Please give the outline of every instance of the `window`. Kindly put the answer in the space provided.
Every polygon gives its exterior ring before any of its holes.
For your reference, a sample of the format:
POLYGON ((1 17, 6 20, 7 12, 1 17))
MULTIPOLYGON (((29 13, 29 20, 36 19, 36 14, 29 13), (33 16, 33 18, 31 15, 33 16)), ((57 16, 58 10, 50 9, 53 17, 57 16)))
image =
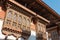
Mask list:
POLYGON ((6 20, 6 24, 9 24, 10 26, 11 22, 10 20, 6 20))
POLYGON ((45 32, 45 27, 43 27, 43 32, 45 32))
POLYGON ((27 29, 29 32, 30 28, 30 20, 28 19, 26 21, 27 29))
POLYGON ((40 24, 38 24, 38 31, 40 31, 40 24))
POLYGON ((17 23, 13 22, 12 26, 13 24, 13 26, 17 26, 17 23))
POLYGON ((30 25, 30 21, 31 20, 27 19, 27 24, 28 28, 30 25))
POLYGON ((26 28, 26 26, 22 25, 21 28, 23 30, 27 29, 26 28))
POLYGON ((44 29, 44 32, 46 32, 46 25, 43 25, 44 29))
POLYGON ((9 11, 7 14, 7 18, 10 18, 11 20, 12 16, 12 11, 9 11))
POLYGON ((26 25, 26 19, 27 18, 23 17, 23 24, 26 25))
POLYGON ((41 32, 43 30, 42 25, 43 24, 40 24, 41 28, 41 32))
POLYGON ((44 24, 40 23, 42 33, 43 32, 45 31, 44 24))
POLYGON ((18 28, 22 29, 21 28, 21 24, 18 24, 18 28))
POLYGON ((14 21, 18 20, 17 19, 17 13, 14 13, 13 18, 14 21))
POLYGON ((53 40, 57 39, 58 40, 58 34, 57 31, 53 31, 51 34, 52 40, 53 40))
POLYGON ((18 23, 20 23, 21 25, 22 21, 22 16, 20 14, 18 17, 18 23))

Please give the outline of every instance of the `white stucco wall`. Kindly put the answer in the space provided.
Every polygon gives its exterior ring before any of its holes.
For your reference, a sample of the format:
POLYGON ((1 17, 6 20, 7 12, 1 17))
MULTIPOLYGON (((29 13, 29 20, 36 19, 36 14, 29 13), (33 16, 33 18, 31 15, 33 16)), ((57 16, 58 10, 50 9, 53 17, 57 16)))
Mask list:
POLYGON ((47 40, 48 40, 48 32, 46 32, 47 40))
POLYGON ((36 32, 32 30, 31 29, 31 34, 29 38, 29 40, 36 40, 36 32))
POLYGON ((6 37, 2 34, 1 29, 2 31, 3 21, 3 20, 0 20, 0 39, 4 39, 6 37))

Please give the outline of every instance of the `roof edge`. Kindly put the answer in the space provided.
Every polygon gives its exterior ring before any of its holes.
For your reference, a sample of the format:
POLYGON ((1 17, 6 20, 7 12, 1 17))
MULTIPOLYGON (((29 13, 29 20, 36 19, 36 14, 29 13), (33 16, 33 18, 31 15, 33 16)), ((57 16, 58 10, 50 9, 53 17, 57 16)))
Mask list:
MULTIPOLYGON (((22 8, 27 11, 33 14, 34 15, 36 15, 36 13, 27 8, 22 5, 18 3, 13 0, 8 0, 11 2, 22 8)), ((38 15, 36 16, 47 22, 48 23, 50 23, 50 21, 46 19, 41 16, 38 15)))
POLYGON ((41 0, 36 0, 37 2, 38 3, 44 7, 55 16, 58 18, 60 18, 60 17, 59 13, 58 15, 57 12, 54 12, 56 11, 51 8, 45 3, 41 0))

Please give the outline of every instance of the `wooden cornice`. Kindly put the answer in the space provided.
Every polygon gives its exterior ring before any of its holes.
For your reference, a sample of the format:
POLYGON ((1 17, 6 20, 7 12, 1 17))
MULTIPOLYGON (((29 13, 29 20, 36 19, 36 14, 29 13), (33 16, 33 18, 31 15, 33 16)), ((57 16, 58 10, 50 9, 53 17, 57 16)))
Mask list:
POLYGON ((50 13, 58 18, 60 18, 60 15, 59 15, 51 8, 41 0, 36 0, 37 4, 38 3, 48 10, 50 13))
POLYGON ((28 5, 28 8, 40 15, 49 20, 51 21, 55 20, 54 21, 60 18, 60 15, 59 15, 52 9, 46 4, 41 0, 39 0, 41 1, 37 0, 33 2, 28 5), (47 16, 47 14, 48 14, 48 15, 47 16))
MULTIPOLYGON (((21 3, 25 3, 29 5, 26 5, 30 7, 32 6, 32 7, 37 9, 37 10, 42 12, 42 11, 46 12, 42 9, 41 11, 40 7, 37 7, 41 5, 41 6, 45 8, 49 13, 50 14, 57 18, 60 18, 60 15, 59 15, 51 8, 45 3, 41 0, 20 0, 18 0, 23 2, 21 3), (37 4, 41 4, 39 5, 35 5, 37 4)), ((36 10, 36 12, 37 12, 37 11, 36 10)), ((38 14, 39 14, 39 13, 38 12, 38 14)))
POLYGON ((36 16, 37 15, 37 17, 48 23, 51 22, 41 16, 39 15, 27 8, 20 4, 15 1, 11 0, 8 0, 11 2, 15 4, 23 9, 36 16))

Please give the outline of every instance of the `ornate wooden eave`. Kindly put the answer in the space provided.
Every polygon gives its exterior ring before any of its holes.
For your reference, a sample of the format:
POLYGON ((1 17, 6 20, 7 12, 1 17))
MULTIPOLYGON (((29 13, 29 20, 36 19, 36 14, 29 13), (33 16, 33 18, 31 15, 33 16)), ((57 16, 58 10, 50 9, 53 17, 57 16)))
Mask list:
POLYGON ((49 7, 46 4, 43 4, 43 2, 42 1, 40 1, 40 4, 37 2, 36 3, 32 5, 32 4, 31 5, 33 7, 32 10, 33 10, 34 7, 34 11, 37 12, 37 14, 38 14, 51 21, 52 21, 53 18, 55 20, 59 18, 59 15, 49 7), (38 7, 40 5, 40 7, 38 7), (40 7, 42 7, 40 8, 40 7), (44 6, 43 6, 44 5, 44 6))
POLYGON ((60 18, 60 15, 59 15, 51 8, 45 3, 43 1, 37 0, 36 0, 37 2, 38 3, 47 9, 51 14, 57 16, 55 17, 60 18))
MULTIPOLYGON (((23 2, 27 4, 26 7, 27 7, 38 14, 39 15, 40 15, 47 19, 51 21, 55 21, 54 22, 58 20, 60 17, 60 15, 59 15, 52 9, 46 4, 41 0, 35 0, 31 1, 33 0, 26 1, 28 0, 23 0, 21 1, 23 4, 23 2), (27 3, 28 2, 30 3, 27 3)), ((21 2, 19 2, 19 3, 20 3, 21 2)), ((25 6, 25 5, 24 4, 24 6, 25 6)))
POLYGON ((29 9, 21 5, 19 5, 19 3, 15 1, 9 0, 11 2, 15 4, 19 7, 23 8, 24 10, 35 16, 37 15, 37 17, 48 23, 51 22, 41 16, 37 14, 29 9))
MULTIPOLYGON (((39 3, 38 4, 42 6, 46 9, 52 14, 59 18, 60 18, 60 16, 58 16, 58 14, 51 8, 41 0, 21 0, 22 4, 23 2, 30 5, 27 6, 32 5, 34 6, 32 7, 35 7, 34 4, 35 6, 34 2, 38 2, 35 4, 39 3)), ((19 2, 20 2, 20 1, 19 0, 19 2)), ((40 7, 38 7, 38 8, 39 8, 40 7)), ((37 6, 36 6, 36 7, 37 7, 37 6)))
POLYGON ((28 6, 28 8, 29 8, 38 14, 51 21, 54 20, 58 19, 57 18, 57 17, 52 15, 53 14, 49 14, 51 13, 49 12, 43 7, 36 2, 34 2, 34 3, 28 6), (56 18, 55 18, 55 17, 56 17, 56 18))

